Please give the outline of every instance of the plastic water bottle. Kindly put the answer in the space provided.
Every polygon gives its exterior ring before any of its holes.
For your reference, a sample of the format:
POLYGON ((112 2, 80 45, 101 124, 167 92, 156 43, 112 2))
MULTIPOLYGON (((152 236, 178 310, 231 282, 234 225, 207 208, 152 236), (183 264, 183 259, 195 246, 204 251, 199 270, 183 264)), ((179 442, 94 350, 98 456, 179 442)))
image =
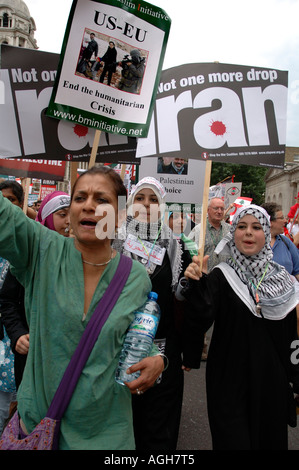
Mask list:
POLYGON ((157 301, 158 295, 154 292, 150 292, 146 303, 139 309, 135 311, 134 318, 128 329, 120 356, 115 378, 116 382, 124 386, 124 382, 130 382, 139 377, 140 371, 130 374, 126 373, 127 369, 134 364, 149 356, 160 319, 160 308, 156 301, 157 301))

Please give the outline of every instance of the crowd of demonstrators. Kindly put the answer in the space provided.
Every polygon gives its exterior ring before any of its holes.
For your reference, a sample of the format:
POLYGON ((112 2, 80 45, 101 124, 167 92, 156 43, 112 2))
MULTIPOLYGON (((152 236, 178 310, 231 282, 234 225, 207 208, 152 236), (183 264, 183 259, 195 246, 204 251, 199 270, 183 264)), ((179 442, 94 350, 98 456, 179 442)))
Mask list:
MULTIPOLYGON (((161 312, 161 317, 156 336, 155 342, 168 359, 169 365, 156 385, 141 396, 133 396, 133 405, 134 429, 137 450, 157 450, 172 451, 176 449, 180 423, 182 405, 184 381, 184 370, 188 370, 193 366, 194 358, 189 349, 189 345, 184 343, 182 331, 177 328, 174 293, 180 278, 183 274, 183 251, 178 239, 174 237, 165 217, 165 209, 166 191, 159 181, 151 177, 145 177, 139 181, 129 196, 127 206, 127 219, 118 231, 118 236, 113 245, 116 250, 137 261, 147 269, 152 286, 152 290, 158 294, 158 302, 161 312), (145 257, 138 255, 142 251, 145 257)), ((191 262, 191 257, 185 251, 185 255, 189 256, 186 266, 191 262)))
POLYGON ((183 402, 184 373, 199 367, 201 360, 207 360, 206 381, 209 419, 214 449, 287 449, 287 425, 296 425, 294 393, 299 393, 299 369, 290 362, 292 341, 298 337, 296 326, 297 284, 299 277, 299 256, 297 247, 284 233, 287 222, 279 205, 248 206, 237 211, 231 224, 225 222, 225 208, 222 198, 212 198, 208 204, 203 267, 199 262, 198 251, 200 223, 189 232, 183 212, 166 212, 166 191, 159 181, 151 177, 143 178, 132 190, 126 205, 126 218, 122 224, 118 212, 118 197, 128 195, 121 179, 109 166, 89 169, 76 180, 71 196, 58 190, 45 197, 34 210, 22 211, 23 192, 17 182, 0 182, 0 253, 4 272, 0 300, 3 330, 8 336, 14 356, 14 369, 17 398, 13 392, 4 403, 0 392, 0 416, 4 423, 12 400, 17 404, 22 436, 30 433, 46 413, 65 369, 95 308, 111 281, 122 256, 132 258, 133 264, 129 277, 93 349, 62 421, 59 449, 104 449, 171 452, 176 450, 183 402), (161 317, 151 355, 131 368, 131 372, 141 370, 140 377, 123 387, 115 382, 114 377, 125 334, 136 309, 143 304, 149 291, 157 292, 161 317), (185 302, 178 302, 174 294, 183 275, 188 281, 183 291, 185 302), (206 332, 212 325, 213 332, 207 356, 206 332), (108 215, 109 223, 100 224, 108 215), (99 225, 106 233, 99 233, 99 225))
POLYGON ((282 450, 288 447, 288 425, 295 425, 296 417, 296 407, 293 393, 299 391, 299 371, 297 366, 291 362, 291 343, 297 338, 296 325, 296 311, 297 299, 293 281, 285 268, 273 261, 273 253, 270 244, 271 237, 269 216, 265 210, 255 204, 238 210, 233 219, 230 231, 217 247, 217 252, 226 252, 228 256, 227 262, 222 262, 208 274, 203 273, 203 268, 195 256, 184 274, 190 280, 184 292, 186 299, 190 331, 197 331, 196 342, 213 323, 214 325, 207 363, 206 379, 208 414, 214 450, 282 450))

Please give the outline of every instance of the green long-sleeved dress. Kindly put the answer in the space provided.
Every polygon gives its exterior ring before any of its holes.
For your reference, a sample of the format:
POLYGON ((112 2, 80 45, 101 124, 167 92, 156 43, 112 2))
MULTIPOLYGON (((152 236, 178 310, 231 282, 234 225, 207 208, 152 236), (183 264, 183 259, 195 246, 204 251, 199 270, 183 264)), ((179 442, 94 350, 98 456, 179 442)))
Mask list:
MULTIPOLYGON (((85 319, 82 321, 84 310, 84 283, 81 253, 74 247, 74 239, 66 238, 30 219, 17 207, 4 198, 0 191, 0 256, 10 261, 13 273, 25 288, 25 305, 30 334, 30 347, 22 382, 18 392, 18 409, 28 431, 31 432, 35 425, 44 417, 70 359, 97 304, 115 273, 119 260, 119 253, 107 266, 99 282, 85 319)), ((137 262, 133 262, 131 273, 117 303, 104 326, 81 376, 68 408, 62 420, 60 443, 60 449, 121 449, 134 449, 134 442, 130 390, 116 383, 114 377, 126 330, 133 318, 133 311, 144 303, 151 288, 151 283, 144 268, 137 262)))

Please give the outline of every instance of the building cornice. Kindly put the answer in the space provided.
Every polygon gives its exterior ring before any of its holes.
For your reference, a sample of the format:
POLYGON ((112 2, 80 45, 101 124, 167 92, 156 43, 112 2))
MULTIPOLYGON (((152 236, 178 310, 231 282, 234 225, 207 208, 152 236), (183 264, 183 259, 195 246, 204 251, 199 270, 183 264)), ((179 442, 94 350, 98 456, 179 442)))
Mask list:
POLYGON ((281 178, 281 175, 284 174, 291 174, 295 173, 299 171, 299 164, 290 162, 287 162, 284 167, 284 168, 280 170, 276 169, 270 169, 268 173, 266 174, 265 181, 268 182, 281 178), (271 171, 275 171, 275 173, 271 175, 271 171))

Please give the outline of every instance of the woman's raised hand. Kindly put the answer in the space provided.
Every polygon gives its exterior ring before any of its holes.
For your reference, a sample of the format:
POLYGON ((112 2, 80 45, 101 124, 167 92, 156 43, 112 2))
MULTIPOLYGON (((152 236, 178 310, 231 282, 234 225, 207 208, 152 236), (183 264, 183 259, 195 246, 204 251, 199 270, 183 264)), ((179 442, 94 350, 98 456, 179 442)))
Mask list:
POLYGON ((187 268, 184 273, 184 276, 189 279, 198 280, 202 277, 202 272, 207 273, 207 267, 209 255, 204 256, 203 258, 202 269, 201 268, 200 258, 198 255, 194 255, 196 256, 193 256, 192 261, 187 268))

